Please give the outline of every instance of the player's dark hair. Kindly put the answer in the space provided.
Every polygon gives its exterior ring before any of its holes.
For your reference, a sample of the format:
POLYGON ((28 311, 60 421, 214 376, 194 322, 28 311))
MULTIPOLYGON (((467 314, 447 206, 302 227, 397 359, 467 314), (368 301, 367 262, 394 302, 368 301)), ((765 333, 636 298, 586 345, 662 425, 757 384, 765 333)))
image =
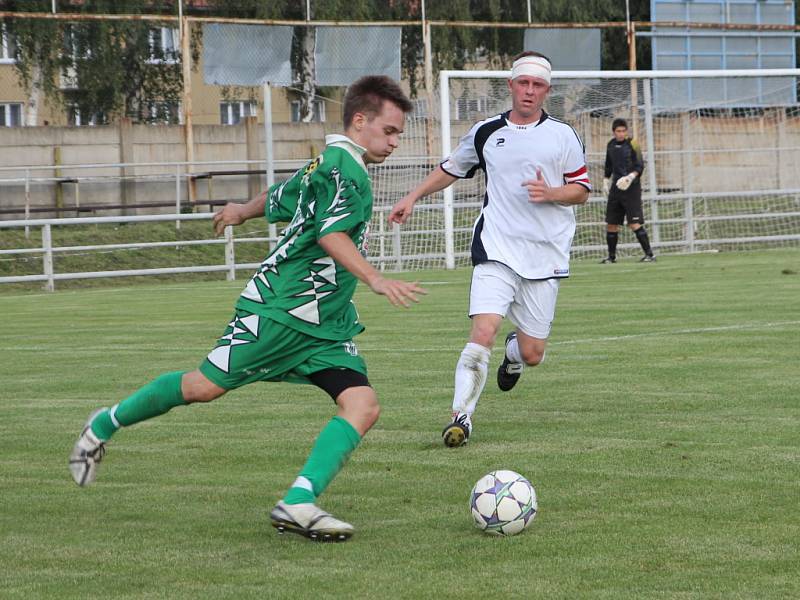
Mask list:
POLYGON ((539 52, 535 51, 525 51, 518 54, 513 58, 512 63, 523 57, 530 56, 540 57, 545 59, 552 65, 551 59, 547 56, 539 52))
POLYGON ((351 125, 355 114, 361 112, 371 119, 380 113, 384 101, 388 101, 394 104, 405 113, 411 112, 414 106, 396 82, 388 76, 380 76, 376 75, 361 77, 348 87, 343 104, 343 121, 345 129, 351 125))
POLYGON ((617 118, 613 120, 612 125, 612 132, 615 130, 619 127, 623 127, 627 129, 628 129, 628 124, 626 120, 622 118, 617 118))

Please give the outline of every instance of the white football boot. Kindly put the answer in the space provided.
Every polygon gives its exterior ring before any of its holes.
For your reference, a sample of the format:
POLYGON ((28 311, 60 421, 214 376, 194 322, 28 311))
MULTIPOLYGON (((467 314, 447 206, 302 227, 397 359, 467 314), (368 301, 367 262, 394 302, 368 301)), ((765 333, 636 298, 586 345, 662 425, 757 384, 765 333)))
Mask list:
POLYGON ((354 529, 352 525, 337 519, 312 503, 305 503, 290 505, 280 501, 276 505, 271 512, 270 517, 272 526, 276 528, 281 535, 286 531, 302 535, 314 541, 337 542, 345 541, 353 535, 354 529))
POLYGON ((105 454, 105 442, 98 439, 91 429, 90 425, 95 416, 106 409, 102 408, 91 413, 80 435, 73 448, 69 461, 70 471, 75 482, 80 486, 87 486, 95 480, 97 468, 105 454))

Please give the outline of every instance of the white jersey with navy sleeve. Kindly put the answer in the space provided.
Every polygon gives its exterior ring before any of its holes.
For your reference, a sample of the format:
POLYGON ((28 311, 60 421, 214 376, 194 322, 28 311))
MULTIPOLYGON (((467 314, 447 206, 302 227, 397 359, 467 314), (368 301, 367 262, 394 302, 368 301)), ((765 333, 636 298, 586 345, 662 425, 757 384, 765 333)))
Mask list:
POLYGON ((509 121, 507 112, 476 123, 462 139, 455 151, 439 165, 446 173, 459 178, 472 178, 479 167, 485 171, 486 189, 482 210, 474 225, 471 252, 473 265, 494 261, 507 265, 520 276, 527 279, 568 278, 570 249, 575 231, 574 207, 553 203, 532 203, 522 181, 535 179, 538 168, 549 186, 557 188, 572 182, 591 190, 585 160, 585 150, 581 139, 570 125, 552 117, 543 111, 540 121, 526 125, 517 125, 509 121))

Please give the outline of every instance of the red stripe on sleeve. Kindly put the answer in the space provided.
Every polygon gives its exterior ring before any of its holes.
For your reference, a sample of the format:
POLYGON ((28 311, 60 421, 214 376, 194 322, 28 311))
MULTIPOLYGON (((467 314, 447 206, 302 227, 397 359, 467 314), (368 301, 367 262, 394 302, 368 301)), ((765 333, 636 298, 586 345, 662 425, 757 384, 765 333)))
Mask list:
POLYGON ((587 169, 585 165, 573 172, 569 173, 565 173, 564 176, 566 178, 575 178, 579 176, 587 173, 587 169))

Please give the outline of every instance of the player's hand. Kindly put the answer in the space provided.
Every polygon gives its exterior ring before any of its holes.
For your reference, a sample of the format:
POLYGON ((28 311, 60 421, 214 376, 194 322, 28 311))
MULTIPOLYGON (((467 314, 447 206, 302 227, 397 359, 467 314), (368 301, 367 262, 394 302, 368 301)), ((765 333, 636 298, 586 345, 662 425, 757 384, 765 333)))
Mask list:
POLYGON ((610 192, 611 188, 611 178, 605 178, 604 177, 602 186, 603 194, 606 196, 608 196, 610 192))
POLYGON ((396 306, 410 307, 410 302, 419 302, 418 295, 428 294, 426 289, 419 287, 418 282, 406 282, 401 280, 389 279, 379 277, 369 283, 370 288, 377 294, 386 296, 390 303, 396 306))
POLYGON ((216 212, 213 217, 213 227, 216 235, 221 235, 224 231, 225 227, 229 225, 239 225, 246 221, 244 213, 243 205, 229 202, 221 209, 216 212))
POLYGON ((627 175, 619 178, 616 183, 617 188, 623 191, 627 190, 633 182, 636 176, 636 173, 631 173, 627 175))
POLYGON ((543 176, 541 168, 536 168, 536 179, 523 181, 522 185, 527 188, 530 202, 537 203, 549 202, 553 200, 551 193, 552 188, 548 185, 543 176))
POLYGON ((388 217, 388 222, 391 223, 404 224, 412 214, 415 202, 417 202, 414 199, 407 195, 395 204, 391 210, 388 217))

